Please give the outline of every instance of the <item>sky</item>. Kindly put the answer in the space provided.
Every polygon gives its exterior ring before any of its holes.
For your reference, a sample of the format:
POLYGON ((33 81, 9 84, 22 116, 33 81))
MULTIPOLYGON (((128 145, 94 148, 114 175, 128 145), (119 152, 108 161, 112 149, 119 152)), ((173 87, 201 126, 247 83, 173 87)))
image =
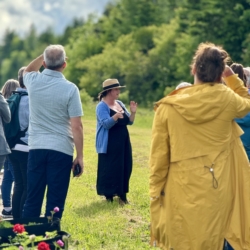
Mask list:
POLYGON ((62 34, 65 27, 71 24, 74 18, 82 18, 87 19, 88 15, 92 13, 96 13, 97 15, 101 15, 104 10, 105 6, 110 0, 44 0, 40 1, 36 0, 0 0, 0 42, 2 39, 4 34, 7 29, 16 31, 16 33, 22 37, 27 34, 30 29, 31 25, 34 24, 37 32, 40 33, 50 27, 58 34, 62 34))

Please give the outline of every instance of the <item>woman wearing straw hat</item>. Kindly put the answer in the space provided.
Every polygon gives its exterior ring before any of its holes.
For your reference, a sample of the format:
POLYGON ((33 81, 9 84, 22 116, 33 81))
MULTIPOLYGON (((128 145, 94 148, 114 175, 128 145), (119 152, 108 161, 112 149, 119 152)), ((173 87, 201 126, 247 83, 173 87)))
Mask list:
POLYGON ((120 88, 126 87, 120 85, 117 79, 108 79, 103 82, 103 89, 99 94, 99 102, 96 108, 97 121, 96 140, 96 148, 98 155, 97 191, 98 195, 104 195, 107 201, 113 202, 113 196, 119 196, 119 202, 123 205, 128 203, 126 195, 129 190, 129 181, 132 170, 132 150, 127 125, 132 125, 134 121, 137 108, 137 103, 133 101, 130 102, 130 114, 125 106, 121 101, 117 100, 120 93, 120 88))

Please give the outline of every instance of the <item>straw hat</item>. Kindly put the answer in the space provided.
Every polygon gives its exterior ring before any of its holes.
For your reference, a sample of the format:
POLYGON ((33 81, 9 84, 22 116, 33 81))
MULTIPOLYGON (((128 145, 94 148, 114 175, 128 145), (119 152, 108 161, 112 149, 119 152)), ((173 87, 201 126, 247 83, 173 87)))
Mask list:
POLYGON ((99 94, 100 94, 108 90, 116 88, 123 88, 127 86, 120 86, 120 84, 118 80, 116 79, 107 79, 102 83, 103 89, 99 94))

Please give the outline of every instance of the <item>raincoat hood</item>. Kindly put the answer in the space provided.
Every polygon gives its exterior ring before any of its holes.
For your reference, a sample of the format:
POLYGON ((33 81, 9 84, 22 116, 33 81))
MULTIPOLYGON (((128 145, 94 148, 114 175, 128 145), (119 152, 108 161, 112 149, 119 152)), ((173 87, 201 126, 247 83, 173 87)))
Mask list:
POLYGON ((212 85, 207 83, 205 84, 200 84, 191 86, 176 90, 156 103, 155 110, 162 104, 168 104, 172 106, 180 115, 188 121, 194 123, 199 124, 204 123, 210 121, 215 118, 226 108, 228 104, 231 100, 224 92, 231 92, 233 91, 223 84, 216 84, 212 85))

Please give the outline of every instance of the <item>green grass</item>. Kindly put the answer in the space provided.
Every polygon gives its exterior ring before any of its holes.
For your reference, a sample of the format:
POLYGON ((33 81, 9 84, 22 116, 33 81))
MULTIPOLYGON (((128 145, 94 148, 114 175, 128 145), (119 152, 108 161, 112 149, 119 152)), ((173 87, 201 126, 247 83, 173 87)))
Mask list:
POLYGON ((153 117, 153 111, 139 108, 136 117, 134 125, 129 127, 130 136, 133 150, 133 170, 130 182, 130 190, 128 197, 130 204, 123 207, 119 205, 116 198, 113 203, 107 203, 103 197, 97 195, 96 190, 97 156, 95 149, 95 129, 96 125, 95 110, 95 104, 83 107, 85 116, 83 118, 84 130, 84 157, 85 167, 84 174, 79 178, 71 179, 70 186, 67 197, 64 215, 62 221, 62 230, 71 234, 71 242, 79 241, 78 249, 89 249, 93 250, 102 249, 110 250, 121 249, 152 249, 149 245, 150 234, 149 225, 149 197, 148 180, 149 176, 148 157, 150 146, 151 129, 153 117))

